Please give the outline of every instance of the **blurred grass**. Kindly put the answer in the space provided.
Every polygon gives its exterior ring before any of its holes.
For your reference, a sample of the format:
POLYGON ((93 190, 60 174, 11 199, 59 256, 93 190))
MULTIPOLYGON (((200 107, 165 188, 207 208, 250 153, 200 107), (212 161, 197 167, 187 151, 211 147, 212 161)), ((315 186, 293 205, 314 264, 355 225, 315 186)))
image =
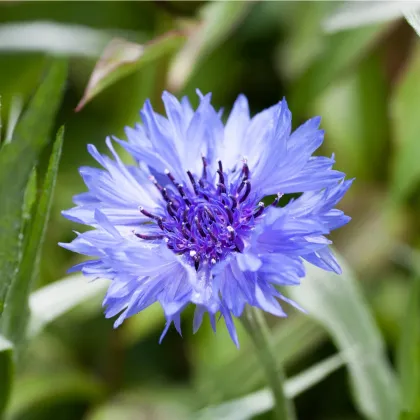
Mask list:
MULTIPOLYGON (((328 35, 322 32, 321 22, 336 7, 334 2, 256 2, 246 6, 246 12, 222 34, 213 34, 206 49, 190 73, 176 74, 183 81, 177 94, 189 94, 196 104, 195 90, 212 91, 215 105, 224 108, 226 116, 238 92, 246 93, 254 113, 286 96, 292 109, 295 127, 309 116, 321 115, 326 137, 322 152, 336 155, 338 167, 358 179, 341 206, 354 220, 334 237, 337 249, 345 256, 357 274, 382 333, 391 362, 395 359, 396 341, 413 270, 395 262, 395 242, 416 246, 420 243, 420 224, 416 215, 420 212, 418 149, 419 120, 417 116, 420 80, 418 69, 419 39, 403 20, 328 35)), ((58 418, 99 420, 111 418, 171 418, 172 406, 182 414, 183 406, 194 406, 223 401, 260 388, 265 382, 242 333, 239 352, 232 344, 222 327, 214 336, 207 324, 194 336, 191 332, 191 312, 187 311, 183 319, 184 338, 170 330, 162 345, 156 344, 164 323, 159 307, 155 307, 131 319, 117 331, 112 330, 112 321, 102 318, 99 296, 55 320, 32 342, 17 372, 18 385, 14 390, 11 408, 16 419, 58 418), (30 394, 25 384, 39 389, 39 395, 30 394)), ((70 56, 70 69, 63 102, 56 123, 66 123, 66 136, 51 217, 43 249, 39 287, 64 277, 67 269, 80 258, 58 247, 56 242, 72 240, 76 226, 61 217, 60 211, 71 206, 71 197, 85 188, 76 170, 79 166, 94 163, 86 151, 86 143, 93 143, 103 149, 105 136, 111 134, 124 137, 123 127, 138 121, 138 110, 148 96, 159 109, 161 90, 167 87, 169 63, 166 57, 150 63, 105 89, 77 114, 74 109, 82 97, 95 63, 95 57, 70 56)), ((131 42, 144 43, 175 27, 200 29, 197 23, 202 16, 202 2, 0 2, 0 24, 38 21, 81 25, 101 31, 107 37, 120 36, 131 42)), ((288 374, 295 374, 336 352, 324 331, 300 315, 287 320, 270 320, 280 356, 288 358, 288 374)), ((358 419, 345 374, 341 370, 296 399, 299 418, 315 420, 358 419)), ((38 85, 45 57, 39 52, 0 51, 0 88, 3 123, 15 95, 20 95, 25 103, 38 85)), ((50 149, 44 152, 41 165, 47 166, 50 149)))

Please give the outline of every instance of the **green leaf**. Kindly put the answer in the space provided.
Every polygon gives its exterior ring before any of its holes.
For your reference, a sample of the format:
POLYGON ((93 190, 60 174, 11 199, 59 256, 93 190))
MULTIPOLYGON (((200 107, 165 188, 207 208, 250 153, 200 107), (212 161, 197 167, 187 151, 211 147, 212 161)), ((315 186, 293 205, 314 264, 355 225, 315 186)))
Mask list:
POLYGON ((409 299, 406 311, 401 327, 401 335, 397 355, 397 363, 401 386, 402 404, 405 411, 416 413, 420 416, 420 401, 419 397, 420 393, 420 278, 416 277, 413 281, 409 295, 409 299))
POLYGON ((62 149, 64 128, 61 128, 58 133, 56 141, 54 145, 44 182, 41 195, 37 207, 35 217, 26 236, 26 240, 22 260, 19 266, 19 270, 10 288, 7 299, 8 303, 8 310, 4 314, 2 320, 2 327, 3 331, 13 342, 18 344, 24 336, 29 313, 28 300, 30 291, 38 276, 39 270, 39 265, 44 238, 51 208, 62 149))
POLYGON ((175 51, 181 46, 184 41, 184 36, 181 32, 171 31, 143 45, 130 42, 123 39, 114 39, 108 44, 93 71, 83 96, 76 108, 76 112, 80 110, 90 101, 107 87, 124 77, 140 69, 145 65, 175 51))
MULTIPOLYGON (((30 295, 29 304, 31 313, 31 317, 28 328, 28 335, 33 336, 40 332, 46 325, 55 319, 74 308, 81 303, 89 299, 93 299, 106 289, 108 281, 104 279, 97 279, 93 282, 81 274, 76 274, 50 284, 34 292, 30 295)), ((101 301, 98 298, 98 307, 101 301)))
MULTIPOLYGON (((234 398, 249 392, 265 383, 265 376, 254 350, 247 340, 246 334, 240 338, 241 346, 239 351, 234 347, 227 333, 218 330, 216 340, 212 331, 208 328, 207 339, 199 342, 199 346, 195 354, 196 370, 195 385, 200 392, 201 400, 215 404, 230 398, 234 398)), ((273 350, 279 362, 287 366, 315 348, 326 337, 323 329, 306 316, 299 314, 286 320, 282 320, 277 323, 276 327, 272 329, 272 340, 273 350)), ((237 325, 238 333, 242 333, 242 326, 240 322, 237 325)), ((200 329, 200 337, 206 332, 200 329)), ((201 328, 205 328, 204 324, 201 328)))
POLYGON ((163 389, 161 385, 157 390, 150 386, 146 389, 130 389, 124 390, 102 404, 96 407, 86 416, 86 420, 114 420, 118 419, 131 420, 147 419, 160 420, 181 420, 190 419, 187 408, 194 396, 190 389, 175 388, 163 389))
POLYGON ((328 331, 345 359, 349 371, 355 404, 361 413, 368 419, 376 420, 393 419, 397 418, 399 407, 398 389, 394 375, 385 356, 384 345, 381 335, 369 310, 368 304, 364 298, 350 269, 344 261, 340 258, 343 273, 340 277, 333 273, 324 271, 308 264, 307 269, 307 275, 302 284, 297 287, 290 288, 291 297, 299 303, 316 320, 328 331))
POLYGON ((394 157, 391 184, 391 192, 392 196, 395 201, 400 201, 406 197, 413 189, 420 178, 420 166, 418 161, 418 157, 420 152, 420 144, 418 140, 420 129, 420 121, 417 110, 420 105, 420 85, 418 82, 418 77, 420 70, 420 48, 418 45, 414 50, 411 58, 397 84, 394 88, 394 94, 391 100, 391 121, 395 140, 394 151, 394 157))
POLYGON ((337 165, 346 173, 359 180, 374 179, 384 171, 384 166, 386 143, 388 136, 386 120, 388 115, 387 98, 387 84, 384 75, 381 57, 375 55, 371 55, 361 62, 351 74, 343 76, 340 80, 334 82, 315 100, 312 108, 314 114, 322 116, 322 126, 328 135, 325 145, 327 155, 335 152, 337 165))
POLYGON ((16 276, 22 253, 23 242, 22 237, 23 225, 22 210, 26 187, 33 168, 37 162, 40 153, 48 141, 48 136, 57 109, 61 100, 61 96, 66 74, 66 65, 64 61, 58 60, 52 63, 43 82, 38 89, 21 119, 15 128, 12 142, 4 145, 0 151, 0 236, 2 240, 0 246, 0 327, 3 323, 3 315, 13 307, 13 302, 6 302, 7 296, 16 276))
POLYGON ((246 1, 223 1, 219 2, 209 2, 204 5, 200 11, 201 21, 191 32, 185 45, 177 55, 169 71, 168 78, 168 84, 171 90, 177 91, 183 88, 199 63, 205 57, 222 43, 240 23, 247 14, 252 6, 252 2, 246 1))
POLYGON ((112 36, 106 32, 81 25, 72 25, 54 22, 44 22, 30 21, 32 22, 4 23, 0 26, 0 51, 41 52, 52 54, 77 56, 98 57, 105 46, 112 36))
POLYGON ((13 347, 12 343, 5 338, 0 335, 0 418, 2 418, 2 415, 7 405, 11 389, 11 385, 13 373, 13 347))
MULTIPOLYGON (((193 418, 198 420, 228 420, 247 420, 272 409, 274 401, 270 389, 263 389, 236 400, 227 402, 215 407, 209 407, 198 412, 193 418)), ((341 354, 338 354, 318 363, 301 373, 287 380, 284 385, 285 394, 289 398, 294 398, 319 383, 329 375, 344 365, 344 359, 341 354)))
POLYGON ((99 401, 104 394, 104 388, 98 381, 83 373, 70 371, 71 372, 61 372, 57 374, 37 375, 33 375, 19 378, 14 385, 6 418, 10 420, 18 419, 28 413, 46 409, 47 407, 67 402, 82 401, 93 403, 99 401))
POLYGON ((291 108, 294 112, 305 113, 309 104, 310 106, 313 100, 327 88, 329 84, 344 74, 353 65, 357 64, 383 35, 388 28, 388 25, 383 24, 335 34, 328 37, 326 45, 323 52, 295 83, 292 87, 291 96, 291 108))
MULTIPOLYGON (((335 10, 323 23, 324 29, 328 32, 334 32, 367 25, 394 20, 403 17, 402 5, 398 2, 390 1, 385 2, 346 2, 335 10)), ((403 5, 407 8, 407 2, 403 5)))

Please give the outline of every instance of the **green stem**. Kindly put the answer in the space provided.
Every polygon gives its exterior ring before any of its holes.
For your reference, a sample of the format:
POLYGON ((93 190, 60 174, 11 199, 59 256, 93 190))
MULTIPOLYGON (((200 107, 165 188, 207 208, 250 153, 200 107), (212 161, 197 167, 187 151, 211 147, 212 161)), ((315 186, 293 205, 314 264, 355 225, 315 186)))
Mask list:
POLYGON ((296 418, 294 407, 291 401, 287 399, 284 393, 283 385, 285 378, 283 369, 276 360, 273 353, 270 341, 270 332, 262 314, 258 309, 251 307, 247 307, 241 319, 244 326, 252 340, 257 351, 260 360, 264 368, 268 383, 272 390, 274 401, 274 409, 275 419, 280 420, 295 420, 296 418))

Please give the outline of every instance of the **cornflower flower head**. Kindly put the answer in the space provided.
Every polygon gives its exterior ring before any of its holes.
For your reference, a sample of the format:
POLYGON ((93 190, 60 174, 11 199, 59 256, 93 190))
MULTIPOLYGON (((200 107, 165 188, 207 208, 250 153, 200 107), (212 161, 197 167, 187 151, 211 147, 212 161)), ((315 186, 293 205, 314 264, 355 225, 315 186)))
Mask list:
POLYGON ((180 102, 167 91, 162 97, 167 117, 156 114, 148 100, 140 112, 143 123, 126 129, 127 142, 114 138, 134 159, 135 165, 125 165, 114 149, 111 139, 105 140, 113 158, 100 154, 92 144, 87 150, 103 168, 81 167, 80 172, 89 191, 74 197, 75 207, 62 213, 68 219, 94 228, 80 234, 69 244, 60 244, 66 249, 95 258, 74 266, 71 271, 81 270, 85 275, 111 279, 104 303, 106 318, 119 314, 115 326, 157 301, 162 306, 167 320, 162 339, 172 322, 180 333, 180 314, 187 305, 195 304, 194 333, 199 328, 206 312, 215 331, 217 314, 223 318, 233 341, 239 344, 232 316, 240 317, 247 303, 279 317, 287 316, 278 301, 284 301, 297 306, 278 290, 278 286, 298 285, 305 275, 304 260, 324 269, 340 273, 340 268, 329 248, 328 233, 351 220, 343 212, 334 208, 351 185, 352 180, 344 180, 345 174, 332 169, 334 158, 311 155, 323 142, 324 132, 319 129, 320 117, 311 119, 292 132, 290 112, 285 99, 251 118, 246 97, 239 95, 225 124, 211 104, 211 94, 203 95, 199 92, 200 103, 195 111, 185 96, 180 102), (298 197, 279 207, 281 196, 292 193, 303 193, 298 197), (266 207, 261 200, 268 196, 274 196, 266 207))

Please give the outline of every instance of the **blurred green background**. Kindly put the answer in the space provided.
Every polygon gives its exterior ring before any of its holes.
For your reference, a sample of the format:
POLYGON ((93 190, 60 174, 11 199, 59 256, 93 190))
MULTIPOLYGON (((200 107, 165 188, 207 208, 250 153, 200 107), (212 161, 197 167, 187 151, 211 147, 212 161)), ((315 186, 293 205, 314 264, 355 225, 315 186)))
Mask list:
MULTIPOLYGON (((43 252, 37 289, 66 276, 66 270, 81 259, 56 244, 71 241, 78 226, 65 220, 59 212, 72 206, 72 195, 86 190, 78 174, 78 166, 94 164, 85 147, 92 142, 104 151, 104 137, 113 134, 124 138, 124 126, 135 123, 144 100, 149 97, 156 109, 162 110, 160 96, 163 89, 190 96, 193 103, 197 103, 195 89, 213 92, 213 104, 228 111, 239 92, 247 95, 253 114, 287 96, 295 127, 313 115, 320 115, 326 135, 320 154, 335 154, 338 168, 357 180, 340 206, 354 220, 332 237, 337 250, 347 261, 363 293, 365 309, 372 314, 385 343, 387 358, 404 382, 407 374, 398 362, 409 299, 420 266, 416 248, 420 243, 420 46, 415 30, 402 18, 332 33, 324 32, 323 23, 339 6, 338 2, 113 2, 13 2, 0 2, 0 88, 3 122, 25 105, 39 83, 48 54, 69 56, 69 72, 62 104, 56 120, 56 127, 65 123, 66 133, 54 201, 43 252), (175 29, 186 39, 146 62, 102 91, 76 114, 75 109, 81 99, 95 65, 107 43, 115 37, 142 44, 175 29)), ((22 420, 49 419, 186 419, 192 411, 244 395, 265 385, 247 338, 240 329, 241 349, 237 350, 222 327, 214 336, 206 322, 196 335, 191 334, 192 312, 187 310, 183 319, 183 339, 172 328, 161 345, 157 343, 165 321, 159 307, 153 307, 125 322, 117 331, 112 328, 113 321, 104 319, 101 308, 103 291, 48 325, 28 346, 16 368, 16 376, 10 404, 10 418, 22 420)), ((338 341, 313 319, 289 308, 290 319, 269 319, 276 353, 285 361, 287 376, 292 376, 335 353, 338 341)), ((341 368, 295 398, 299 420, 352 420, 378 417, 366 415, 350 385, 347 369, 341 368)), ((413 369, 420 364, 420 353, 410 341, 408 353, 413 350, 413 369)), ((44 151, 40 166, 46 167, 51 147, 44 151)), ((409 333, 414 336, 420 324, 420 314, 409 333)), ((254 418, 271 418, 267 412, 254 418)), ((410 390, 416 395, 419 383, 410 390)), ((4 123, 2 137, 7 135, 4 123)))

